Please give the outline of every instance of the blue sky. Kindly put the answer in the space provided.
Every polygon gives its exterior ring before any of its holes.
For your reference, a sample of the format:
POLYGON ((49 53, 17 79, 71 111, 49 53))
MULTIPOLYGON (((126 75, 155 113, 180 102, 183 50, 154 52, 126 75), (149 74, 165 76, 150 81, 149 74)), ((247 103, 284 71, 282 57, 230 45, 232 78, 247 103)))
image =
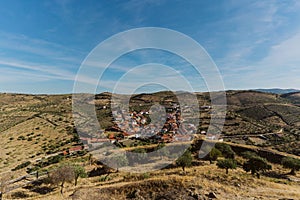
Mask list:
MULTIPOLYGON (((149 27, 161 27, 176 30, 191 37, 204 47, 219 68, 226 89, 271 88, 275 87, 286 88, 300 88, 300 1, 284 0, 273 1, 269 0, 263 1, 216 0, 204 1, 167 1, 161 0, 101 1, 61 0, 53 1, 33 0, 21 1, 0 1, 0 92, 41 93, 72 93, 74 82, 78 69, 86 57, 99 43, 113 35, 132 28, 149 27)), ((205 90, 205 85, 201 77, 196 76, 188 63, 169 53, 161 51, 142 50, 120 57, 106 72, 102 79, 103 85, 98 87, 98 91, 110 91, 116 82, 129 69, 134 66, 154 62, 170 66, 186 77, 195 90, 205 90)), ((161 78, 172 77, 172 73, 167 75, 161 74, 161 78)), ((128 84, 135 84, 134 80, 128 84)), ((138 76, 146 76, 145 73, 138 76)))

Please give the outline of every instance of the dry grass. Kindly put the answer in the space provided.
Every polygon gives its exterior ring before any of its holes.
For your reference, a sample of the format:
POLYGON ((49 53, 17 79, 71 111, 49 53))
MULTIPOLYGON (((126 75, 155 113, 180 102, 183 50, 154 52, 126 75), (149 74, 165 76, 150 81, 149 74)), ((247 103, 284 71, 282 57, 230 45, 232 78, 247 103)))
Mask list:
POLYGON ((35 155, 39 152, 43 152, 42 148, 43 144, 48 145, 52 143, 55 144, 72 137, 66 134, 62 133, 62 129, 55 129, 52 124, 43 119, 39 118, 35 118, 19 124, 11 128, 4 132, 0 136, 1 156, 2 162, 0 162, 0 172, 5 171, 11 169, 17 165, 26 161, 31 160, 35 160, 40 157, 44 156, 44 154, 37 156, 35 155), (22 140, 17 139, 22 136, 26 139, 22 140), (34 158, 30 157, 34 156, 34 158))
MULTIPOLYGON (((80 199, 84 200, 95 199, 101 199, 105 200, 116 199, 124 199, 137 191, 146 199, 154 199, 163 196, 168 199, 189 199, 191 191, 197 192, 200 196, 205 197, 208 193, 213 192, 218 196, 218 199, 253 199, 253 197, 260 199, 273 200, 283 198, 296 199, 300 199, 300 183, 293 182, 281 179, 263 176, 259 180, 250 174, 246 174, 241 168, 230 172, 227 176, 223 170, 219 169, 214 165, 210 165, 205 162, 203 166, 196 166, 187 169, 187 174, 183 173, 180 168, 176 168, 161 170, 145 174, 133 174, 121 172, 109 175, 108 181, 100 181, 100 177, 96 177, 84 179, 80 179, 79 185, 76 188, 72 185, 67 185, 63 196, 60 194, 58 189, 46 195, 39 195, 24 189, 20 190, 29 195, 31 200, 53 199, 80 199)), ((279 166, 275 165, 273 170, 282 173, 287 172, 279 166)))

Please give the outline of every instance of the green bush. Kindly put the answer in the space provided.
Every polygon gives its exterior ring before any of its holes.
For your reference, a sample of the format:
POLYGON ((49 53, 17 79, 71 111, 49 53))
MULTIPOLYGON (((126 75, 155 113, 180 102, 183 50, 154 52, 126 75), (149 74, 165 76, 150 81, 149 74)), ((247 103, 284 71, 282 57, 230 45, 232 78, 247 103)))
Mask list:
POLYGON ((30 165, 31 163, 32 162, 28 161, 26 162, 25 162, 17 166, 13 169, 11 170, 14 171, 15 171, 26 167, 30 165))
POLYGON ((208 150, 209 152, 205 157, 205 159, 210 161, 210 164, 212 164, 212 161, 216 161, 218 158, 218 157, 222 156, 222 155, 221 151, 215 148, 212 148, 210 151, 210 147, 206 147, 203 149, 207 152, 208 150))
POLYGON ((18 137, 17 140, 25 140, 26 138, 25 137, 21 135, 21 136, 18 137))
POLYGON ((182 169, 184 172, 186 167, 190 167, 192 164, 192 158, 191 151, 187 150, 186 150, 183 155, 176 160, 176 164, 181 167, 182 167, 182 169))
POLYGON ((293 158, 289 157, 286 157, 282 159, 282 163, 283 167, 290 169, 291 169, 291 170, 290 174, 295 175, 296 175, 296 171, 300 170, 300 160, 298 159, 293 158))
POLYGON ((102 175, 101 177, 100 175, 99 182, 103 182, 111 180, 111 179, 112 178, 107 175, 102 175))
POLYGON ((258 172, 262 171, 271 170, 272 168, 272 167, 265 159, 258 156, 252 156, 254 157, 250 157, 248 161, 244 163, 243 168, 246 172, 248 172, 250 171, 252 175, 256 174, 259 179, 260 177, 260 173, 258 172))
POLYGON ((217 165, 218 167, 222 169, 226 169, 226 174, 228 174, 228 170, 231 169, 236 169, 237 165, 237 164, 236 160, 232 159, 224 159, 222 160, 218 160, 217 165))
POLYGON ((222 155, 226 158, 229 158, 234 159, 235 155, 234 151, 231 149, 230 145, 223 143, 216 143, 215 148, 221 151, 222 155))
POLYGON ((242 153, 242 157, 247 158, 245 159, 249 159, 253 157, 257 157, 258 155, 254 152, 250 151, 246 151, 242 153))

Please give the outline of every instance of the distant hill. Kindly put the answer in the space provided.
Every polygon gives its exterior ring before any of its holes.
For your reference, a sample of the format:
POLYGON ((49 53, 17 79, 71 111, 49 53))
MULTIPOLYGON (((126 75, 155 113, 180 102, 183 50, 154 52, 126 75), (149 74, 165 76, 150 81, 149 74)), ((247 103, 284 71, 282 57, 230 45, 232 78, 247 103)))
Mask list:
POLYGON ((271 93, 280 94, 285 94, 289 93, 300 92, 300 90, 296 89, 284 89, 276 88, 273 88, 269 89, 253 89, 256 91, 271 93))
POLYGON ((300 104, 300 92, 292 92, 294 93, 289 93, 281 95, 282 98, 285 98, 289 100, 295 104, 300 104))

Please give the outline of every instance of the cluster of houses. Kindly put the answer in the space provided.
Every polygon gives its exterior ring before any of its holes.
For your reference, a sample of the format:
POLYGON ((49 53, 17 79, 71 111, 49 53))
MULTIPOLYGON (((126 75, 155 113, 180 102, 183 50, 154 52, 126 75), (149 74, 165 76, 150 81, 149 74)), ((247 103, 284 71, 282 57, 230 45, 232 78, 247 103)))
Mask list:
MULTIPOLYGON (((117 141, 127 140, 134 139, 154 139, 158 141, 167 143, 170 142, 177 142, 188 141, 192 140, 193 134, 197 133, 197 128, 194 123, 187 122, 190 121, 182 118, 182 113, 191 113, 193 108, 187 105, 183 106, 179 106, 178 104, 170 102, 166 109, 165 115, 157 115, 155 120, 163 123, 151 123, 151 115, 155 113, 159 113, 159 107, 155 108, 152 107, 150 111, 135 111, 129 112, 125 110, 119 109, 112 111, 113 116, 115 120, 116 125, 105 130, 107 132, 109 132, 108 136, 104 138, 98 138, 85 136, 80 138, 84 145, 84 149, 90 149, 91 147, 95 147, 104 143, 107 142, 113 143, 117 141)), ((202 110, 209 111, 211 108, 211 106, 201 106, 200 109, 202 110)))
POLYGON ((192 123, 184 123, 179 106, 178 104, 173 104, 171 107, 167 108, 167 114, 162 116, 156 116, 155 120, 159 122, 163 122, 163 124, 159 123, 150 123, 151 121, 150 115, 156 112, 160 112, 156 110, 151 110, 150 112, 146 111, 142 111, 138 112, 134 111, 127 114, 125 110, 121 110, 113 111, 113 116, 115 117, 115 121, 119 128, 127 133, 127 134, 132 135, 134 134, 137 137, 150 137, 157 134, 164 134, 168 133, 177 134, 190 134, 195 133, 196 129, 195 125, 192 123))
POLYGON ((129 113, 125 112, 125 110, 119 110, 117 111, 113 111, 113 115, 115 119, 115 122, 122 131, 125 132, 124 137, 148 137, 154 134, 158 128, 157 125, 153 124, 149 124, 150 119, 149 114, 151 113, 142 111, 140 112, 134 112, 136 111, 129 113))

